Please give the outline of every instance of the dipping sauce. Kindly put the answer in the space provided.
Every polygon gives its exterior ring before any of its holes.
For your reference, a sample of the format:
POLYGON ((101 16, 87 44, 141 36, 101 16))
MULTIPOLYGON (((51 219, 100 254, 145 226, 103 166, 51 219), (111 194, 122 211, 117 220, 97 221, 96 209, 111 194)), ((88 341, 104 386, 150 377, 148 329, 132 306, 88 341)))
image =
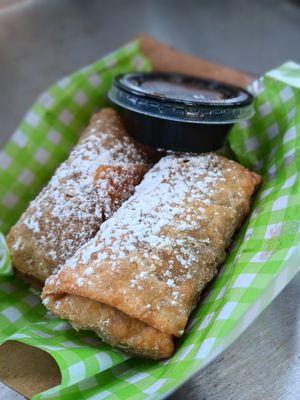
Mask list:
POLYGON ((253 115, 252 96, 245 90, 235 86, 211 80, 179 74, 151 72, 153 73, 129 73, 116 77, 109 93, 110 100, 118 106, 129 134, 139 141, 155 148, 177 151, 203 152, 216 150, 224 145, 229 130, 235 122, 249 118, 253 115))
POLYGON ((224 93, 213 89, 209 90, 204 87, 203 88, 188 83, 184 85, 180 83, 172 82, 168 82, 161 80, 154 80, 150 81, 145 81, 140 85, 135 87, 142 92, 157 96, 186 101, 191 101, 195 102, 200 101, 219 101, 224 98, 224 93))

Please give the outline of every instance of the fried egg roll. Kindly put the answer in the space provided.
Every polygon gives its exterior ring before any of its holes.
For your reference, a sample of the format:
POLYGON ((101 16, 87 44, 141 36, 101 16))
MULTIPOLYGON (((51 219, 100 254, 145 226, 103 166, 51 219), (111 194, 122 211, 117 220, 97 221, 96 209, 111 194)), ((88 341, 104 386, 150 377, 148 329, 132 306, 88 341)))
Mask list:
POLYGON ((43 282, 79 248, 96 234, 103 222, 110 217, 133 192, 135 187, 141 180, 148 168, 152 154, 131 139, 127 134, 117 113, 112 109, 103 109, 92 117, 89 125, 83 133, 79 142, 74 148, 66 162, 59 166, 49 183, 31 203, 20 219, 11 229, 7 237, 7 242, 14 266, 19 272, 28 277, 31 283, 35 278, 43 282))
POLYGON ((173 351, 173 337, 182 335, 191 312, 195 306, 202 290, 213 277, 226 257, 226 251, 235 232, 250 211, 250 200, 261 178, 235 162, 214 154, 194 155, 183 154, 165 156, 147 173, 135 192, 116 212, 109 220, 102 224, 96 236, 80 248, 65 264, 58 273, 47 280, 42 295, 44 303, 49 310, 69 321, 78 329, 92 329, 105 341, 139 356, 157 359, 169 357, 173 351))

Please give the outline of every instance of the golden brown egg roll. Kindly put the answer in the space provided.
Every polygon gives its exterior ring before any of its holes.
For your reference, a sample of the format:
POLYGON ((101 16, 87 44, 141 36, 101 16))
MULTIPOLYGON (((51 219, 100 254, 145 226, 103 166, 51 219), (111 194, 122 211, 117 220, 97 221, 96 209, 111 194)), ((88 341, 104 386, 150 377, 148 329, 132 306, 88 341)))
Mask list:
POLYGON ((7 237, 7 242, 14 267, 23 274, 29 277, 31 283, 32 277, 44 281, 60 265, 73 255, 75 251, 95 235, 104 221, 111 216, 122 203, 129 197, 148 169, 152 154, 131 139, 127 134, 117 113, 112 109, 103 109, 92 117, 89 125, 84 132, 78 144, 74 148, 66 162, 59 166, 49 183, 31 203, 20 219, 11 229, 7 237))
POLYGON ((200 155, 170 155, 163 158, 147 173, 135 192, 100 229, 96 236, 78 250, 65 264, 58 273, 47 280, 42 295, 45 305, 56 314, 68 319, 79 329, 92 329, 106 341, 136 354, 156 359, 170 356, 173 350, 172 341, 174 336, 182 335, 189 316, 203 288, 213 277, 226 255, 226 250, 235 232, 249 212, 251 197, 260 181, 260 177, 235 162, 214 154, 200 155), (123 330, 124 334, 120 337, 114 324, 120 324, 120 318, 127 328, 123 330), (92 309, 86 316, 84 310, 86 306, 92 309), (146 326, 148 336, 144 341, 146 326), (119 316, 113 316, 117 309, 119 316), (131 340, 134 334, 135 342, 131 340))

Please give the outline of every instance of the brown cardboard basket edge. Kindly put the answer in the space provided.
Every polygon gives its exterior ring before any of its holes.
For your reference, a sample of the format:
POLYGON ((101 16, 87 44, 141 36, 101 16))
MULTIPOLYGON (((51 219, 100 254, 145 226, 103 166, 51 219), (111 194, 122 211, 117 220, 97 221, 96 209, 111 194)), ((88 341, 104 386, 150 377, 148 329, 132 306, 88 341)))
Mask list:
MULTIPOLYGON (((31 398, 33 395, 60 384, 61 378, 59 369, 53 358, 46 352, 18 342, 7 342, 0 347, 0 380, 27 398, 31 398)), ((140 35, 142 52, 150 59, 155 70, 160 71, 179 72, 207 78, 210 78, 244 87, 252 81, 254 77, 249 74, 205 60, 180 52, 146 35, 140 35)))

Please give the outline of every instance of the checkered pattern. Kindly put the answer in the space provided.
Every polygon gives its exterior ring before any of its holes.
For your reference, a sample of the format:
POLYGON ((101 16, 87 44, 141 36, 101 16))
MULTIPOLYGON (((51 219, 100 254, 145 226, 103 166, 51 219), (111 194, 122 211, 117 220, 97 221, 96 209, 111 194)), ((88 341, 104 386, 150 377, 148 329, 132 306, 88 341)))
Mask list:
POLYGON ((12 275, 12 270, 10 258, 8 253, 4 235, 0 233, 0 275, 3 276, 7 276, 12 275))
MULTIPOLYGON (((219 275, 210 285, 202 299, 201 306, 194 312, 184 337, 180 339, 178 349, 172 359, 162 362, 149 362, 129 357, 101 342, 92 333, 76 332, 66 323, 49 314, 41 304, 37 295, 29 292, 27 286, 16 278, 5 276, 10 273, 10 264, 4 240, 0 240, 2 277, 0 283, 0 341, 17 340, 40 348, 50 353, 59 365, 62 375, 62 384, 36 396, 33 399, 140 399, 163 398, 232 343, 288 283, 299 269, 300 209, 300 156, 300 67, 293 63, 288 63, 252 84, 250 89, 255 97, 255 115, 251 120, 235 126, 229 137, 229 144, 237 160, 250 168, 258 171, 263 177, 263 184, 255 199, 251 216, 240 231, 219 275)), ((4 209, 2 227, 4 231, 16 220, 24 207, 36 193, 75 142, 81 128, 87 121, 95 106, 104 104, 105 94, 115 73, 136 68, 149 69, 149 64, 139 52, 138 43, 135 42, 103 60, 60 81, 41 96, 1 154, 0 201, 4 209)))

